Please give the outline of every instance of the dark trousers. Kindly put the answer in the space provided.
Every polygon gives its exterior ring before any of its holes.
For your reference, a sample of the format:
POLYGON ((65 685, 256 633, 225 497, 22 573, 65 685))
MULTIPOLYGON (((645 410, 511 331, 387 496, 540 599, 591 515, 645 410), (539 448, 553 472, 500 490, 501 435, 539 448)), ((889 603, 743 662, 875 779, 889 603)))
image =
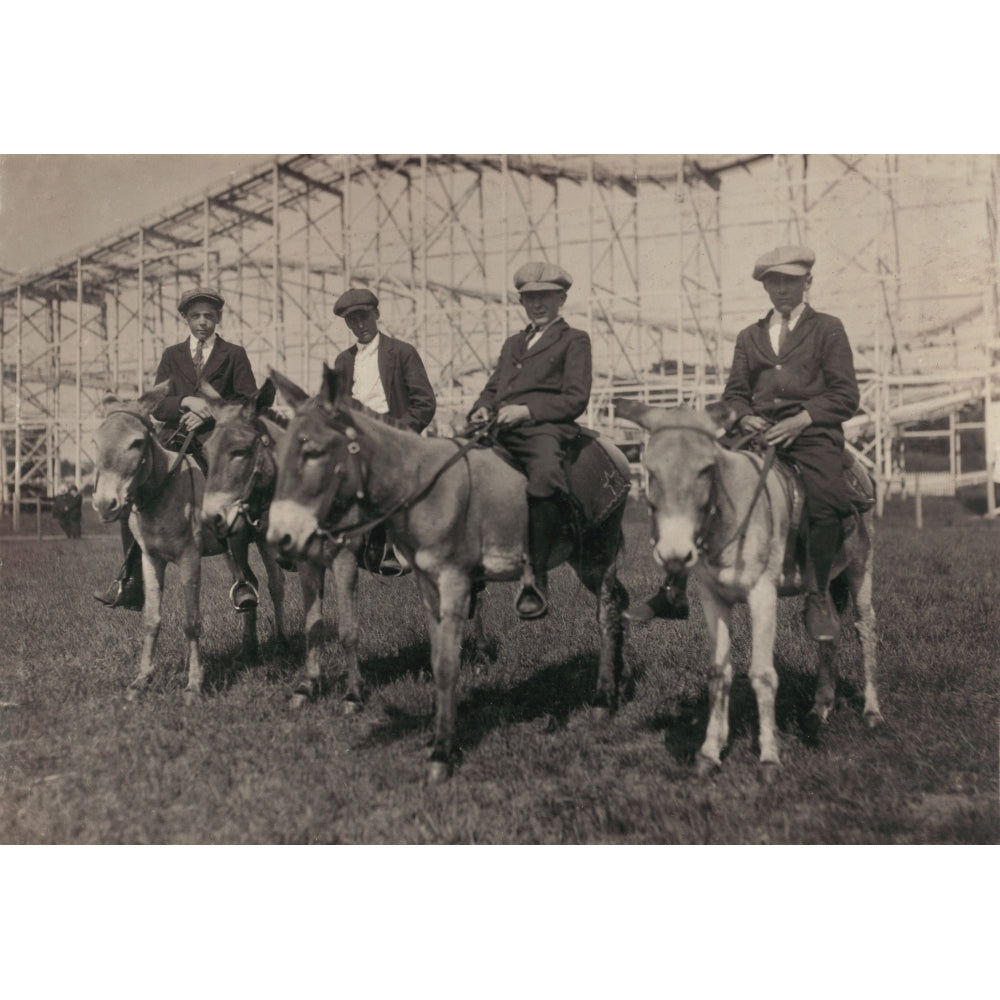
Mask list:
POLYGON ((565 445, 577 436, 578 430, 575 425, 546 424, 508 430, 498 435, 500 443, 510 452, 527 476, 527 493, 530 498, 543 499, 570 492, 563 465, 563 458, 565 445))
POLYGON ((810 525, 825 524, 836 524, 851 513, 852 506, 843 477, 844 457, 844 444, 842 436, 825 428, 817 428, 811 434, 808 427, 783 453, 793 459, 801 471, 805 494, 805 512, 810 525))

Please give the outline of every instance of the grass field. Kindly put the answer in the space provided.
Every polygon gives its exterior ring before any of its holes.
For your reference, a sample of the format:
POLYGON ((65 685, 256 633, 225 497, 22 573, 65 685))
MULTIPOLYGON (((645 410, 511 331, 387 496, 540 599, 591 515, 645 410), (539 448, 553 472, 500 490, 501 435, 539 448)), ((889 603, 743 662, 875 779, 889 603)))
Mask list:
MULTIPOLYGON (((601 725, 586 710, 597 672, 593 601, 568 568, 555 572, 553 612, 543 623, 521 624, 512 611, 513 585, 492 585, 484 603, 493 660, 484 670, 465 669, 460 683, 458 737, 464 756, 452 780, 437 788, 422 783, 434 698, 426 673, 429 649, 414 582, 361 577, 361 658, 369 689, 366 711, 347 718, 340 713, 341 676, 332 643, 326 661, 327 686, 321 699, 296 713, 288 710, 289 683, 301 660, 301 602, 296 581, 288 577, 294 647, 286 657, 274 654, 268 600, 262 598, 263 658, 257 667, 233 664, 239 634, 222 559, 205 562, 204 610, 208 696, 194 708, 182 706, 180 596, 170 567, 154 685, 139 704, 125 703, 124 692, 136 669, 141 618, 133 612, 103 610, 89 594, 111 578, 121 559, 116 530, 97 525, 88 507, 82 541, 0 538, 0 842, 8 844, 236 844, 341 843, 986 844, 998 840, 998 640, 1000 633, 1000 526, 973 516, 960 501, 924 499, 924 530, 916 531, 911 507, 892 502, 877 525, 875 581, 884 730, 870 734, 862 724, 859 651, 853 635, 842 646, 838 707, 818 747, 805 743, 798 722, 812 701, 815 653, 799 627, 799 600, 782 601, 776 647, 783 768, 775 785, 760 784, 754 742, 756 707, 745 672, 749 628, 742 608, 733 631, 736 662, 730 749, 718 778, 698 781, 691 767, 706 721, 706 642, 697 595, 690 623, 655 623, 628 636, 626 651, 635 690, 612 719, 601 725)), ((623 579, 634 599, 654 584, 644 507, 630 503, 623 579)))

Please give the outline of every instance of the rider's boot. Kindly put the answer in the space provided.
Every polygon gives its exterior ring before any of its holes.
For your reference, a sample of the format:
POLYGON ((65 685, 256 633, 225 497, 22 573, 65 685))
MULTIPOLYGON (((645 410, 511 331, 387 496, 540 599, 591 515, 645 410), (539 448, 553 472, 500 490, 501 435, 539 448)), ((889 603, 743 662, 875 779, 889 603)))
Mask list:
POLYGON ((642 624, 657 618, 672 620, 686 620, 689 616, 689 604, 686 592, 687 577, 686 573, 668 573, 660 588, 646 601, 623 612, 623 619, 636 624, 642 624))
POLYGON ((808 549, 813 570, 814 586, 806 596, 804 611, 805 626, 812 639, 819 642, 833 642, 839 633, 840 621, 834 610, 828 588, 829 578, 833 561, 842 543, 842 524, 839 520, 831 523, 812 523, 809 527, 808 549))
POLYGON ((544 617, 548 612, 547 595, 547 573, 549 556, 556 539, 560 533, 562 509, 558 499, 554 497, 542 499, 528 496, 529 521, 527 539, 528 556, 520 589, 515 602, 515 609, 522 619, 531 620, 544 617))
POLYGON ((127 524, 129 510, 125 510, 121 522, 121 537, 125 557, 121 570, 116 578, 106 590, 94 592, 92 597, 109 607, 120 607, 135 610, 143 608, 144 594, 141 567, 142 553, 127 524))

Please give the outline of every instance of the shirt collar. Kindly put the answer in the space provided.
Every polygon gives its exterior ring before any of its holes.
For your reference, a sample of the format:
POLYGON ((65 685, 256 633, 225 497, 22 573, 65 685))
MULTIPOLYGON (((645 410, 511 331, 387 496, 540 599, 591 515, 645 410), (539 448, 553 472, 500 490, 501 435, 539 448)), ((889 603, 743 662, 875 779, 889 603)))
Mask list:
MULTIPOLYGON (((801 317, 806 307, 806 303, 803 301, 790 312, 788 321, 790 329, 793 328, 801 317)), ((770 321, 768 325, 775 324, 780 324, 782 316, 777 309, 773 309, 770 321)))
POLYGON ((358 355, 362 355, 367 356, 374 353, 377 353, 381 338, 381 330, 379 330, 374 338, 367 344, 357 343, 358 355))
POLYGON ((534 323, 530 323, 527 329, 528 339, 533 339, 535 336, 539 336, 545 332, 562 318, 560 315, 558 315, 541 327, 536 327, 534 323))
MULTIPOLYGON (((213 333, 204 343, 203 352, 203 360, 208 358, 212 350, 217 339, 217 333, 213 333)), ((191 357, 193 358, 197 349, 199 341, 194 335, 189 336, 189 348, 191 357)))

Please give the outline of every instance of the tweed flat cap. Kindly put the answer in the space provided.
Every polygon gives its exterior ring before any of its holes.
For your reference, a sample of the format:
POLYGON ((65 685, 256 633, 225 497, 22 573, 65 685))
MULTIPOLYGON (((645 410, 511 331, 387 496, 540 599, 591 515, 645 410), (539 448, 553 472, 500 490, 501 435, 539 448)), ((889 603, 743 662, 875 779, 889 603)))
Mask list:
POLYGON ((343 318, 354 311, 373 309, 378 307, 379 300, 370 290, 363 288, 352 288, 343 293, 336 301, 334 305, 334 314, 343 318))
POLYGON ((555 264, 540 262, 530 262, 519 268, 515 274, 513 280, 516 289, 521 293, 533 291, 566 291, 572 286, 572 277, 564 270, 555 264))
POLYGON ((193 289, 186 291, 181 295, 178 305, 178 310, 182 315, 185 314, 189 306, 196 300, 204 300, 208 301, 221 310, 225 306, 225 301, 219 291, 215 289, 204 287, 198 287, 193 289))
POLYGON ((778 273, 796 276, 803 276, 810 273, 812 267, 815 262, 815 254, 811 249, 801 246, 783 246, 774 249, 760 257, 755 264, 752 276, 754 280, 761 281, 769 273, 778 273))

